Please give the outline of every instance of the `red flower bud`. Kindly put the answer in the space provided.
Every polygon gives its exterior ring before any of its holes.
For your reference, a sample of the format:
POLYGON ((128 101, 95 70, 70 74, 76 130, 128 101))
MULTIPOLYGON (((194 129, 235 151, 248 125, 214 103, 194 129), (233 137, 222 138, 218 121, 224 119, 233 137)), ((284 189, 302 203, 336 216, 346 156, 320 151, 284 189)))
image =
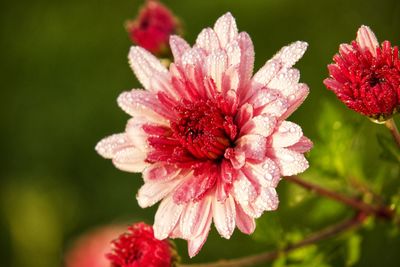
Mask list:
POLYGON ((361 26, 357 33, 357 39, 350 44, 340 44, 339 53, 332 57, 335 63, 328 66, 330 77, 324 80, 324 84, 337 95, 338 98, 351 109, 364 115, 368 116, 375 121, 382 122, 390 118, 392 115, 400 110, 400 63, 398 51, 398 46, 392 47, 389 41, 384 41, 380 46, 373 32, 366 26, 361 26))
POLYGON ((153 0, 149 0, 141 9, 138 16, 135 20, 126 22, 126 29, 132 41, 136 44, 146 49, 154 54, 158 55, 167 54, 169 47, 168 43, 170 35, 174 34, 180 31, 180 25, 179 21, 168 8, 157 1, 153 0))
POLYGON ((137 223, 129 227, 127 232, 121 235, 117 239, 112 242, 113 247, 113 251, 105 256, 111 261, 113 267, 138 267, 142 266, 151 267, 167 267, 174 266, 177 256, 173 244, 167 240, 159 240, 155 238, 152 227, 142 222, 141 223, 137 223))

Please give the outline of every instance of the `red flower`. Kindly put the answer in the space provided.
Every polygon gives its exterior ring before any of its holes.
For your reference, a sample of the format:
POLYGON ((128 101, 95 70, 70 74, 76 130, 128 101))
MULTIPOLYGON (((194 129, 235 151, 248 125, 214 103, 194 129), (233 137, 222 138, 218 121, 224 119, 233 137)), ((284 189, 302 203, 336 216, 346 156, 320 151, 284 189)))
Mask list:
POLYGON ((113 251, 105 256, 111 261, 113 267, 139 267, 143 266, 150 267, 168 267, 173 266, 175 259, 173 244, 166 240, 161 240, 155 239, 152 227, 142 222, 133 225, 128 228, 128 232, 119 236, 119 238, 113 241, 113 251))
POLYGON ((373 32, 366 26, 361 26, 357 33, 357 39, 350 44, 342 44, 339 49, 339 54, 336 54, 333 59, 335 63, 328 66, 330 77, 324 80, 324 84, 337 95, 338 98, 350 108, 379 122, 385 121, 395 113, 399 111, 400 103, 400 63, 398 51, 398 46, 392 47, 389 41, 384 41, 380 46, 373 32))
POLYGON ((128 21, 126 24, 126 28, 132 41, 136 44, 146 49, 154 54, 165 54, 168 50, 168 44, 170 35, 177 33, 179 30, 179 22, 178 20, 169 9, 157 1, 149 0, 141 9, 137 18, 133 21, 128 21))

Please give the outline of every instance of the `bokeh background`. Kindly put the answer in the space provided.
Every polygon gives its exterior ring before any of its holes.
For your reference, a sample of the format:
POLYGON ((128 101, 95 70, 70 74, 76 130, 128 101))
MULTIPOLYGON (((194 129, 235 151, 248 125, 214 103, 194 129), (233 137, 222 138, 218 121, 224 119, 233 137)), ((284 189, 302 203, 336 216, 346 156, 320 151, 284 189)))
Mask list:
MULTIPOLYGON (((142 183, 140 175, 121 172, 95 153, 94 146, 104 136, 123 130, 128 116, 116 106, 116 98, 122 91, 140 87, 128 65, 127 54, 131 43, 123 27, 124 21, 134 17, 142 1, 74 0, 66 1, 44 0, 0 1, 0 116, 1 120, 0 143, 0 266, 19 267, 63 267, 63 256, 75 238, 94 227, 115 223, 126 224, 141 220, 152 223, 156 208, 140 209, 134 196, 142 183)), ((309 44, 309 50, 297 65, 302 75, 301 80, 310 86, 311 92, 304 104, 290 119, 301 125, 304 131, 316 144, 309 156, 311 166, 304 178, 345 194, 363 196, 368 201, 373 192, 382 196, 382 201, 395 205, 399 200, 399 158, 390 153, 391 141, 387 130, 346 109, 321 82, 327 75, 327 66, 340 43, 354 40, 357 28, 363 24, 371 26, 381 41, 386 39, 400 45, 400 0, 344 0, 328 1, 294 0, 184 0, 178 1, 163 1, 184 23, 186 39, 192 44, 202 28, 212 25, 219 16, 230 10, 236 18, 239 29, 250 34, 255 45, 257 69, 281 47, 295 40, 306 40, 309 44)), ((241 256, 276 248, 300 239, 315 230, 352 215, 352 211, 341 205, 319 197, 283 180, 278 187, 281 202, 279 211, 262 215, 254 236, 245 236, 236 230, 231 240, 224 240, 213 230, 201 253, 189 262, 200 262, 241 256)), ((349 233, 295 252, 274 262, 271 266, 399 266, 400 237, 398 229, 389 223, 370 220, 360 231, 349 233)), ((176 241, 182 260, 188 262, 185 241, 176 241)))

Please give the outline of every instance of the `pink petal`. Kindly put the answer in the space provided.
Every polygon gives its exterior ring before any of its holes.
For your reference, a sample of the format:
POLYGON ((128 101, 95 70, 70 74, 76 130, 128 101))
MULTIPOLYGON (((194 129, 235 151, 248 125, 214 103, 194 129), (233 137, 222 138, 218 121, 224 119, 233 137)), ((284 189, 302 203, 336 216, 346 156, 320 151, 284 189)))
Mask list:
POLYGON ((227 68, 228 60, 226 53, 223 51, 219 51, 209 55, 206 60, 205 65, 207 75, 212 78, 215 83, 217 91, 222 93, 222 79, 225 72, 227 68))
POLYGON ((233 232, 235 227, 235 218, 236 216, 235 203, 232 197, 228 196, 222 203, 215 198, 213 198, 213 204, 212 208, 213 212, 213 220, 216 228, 220 235, 225 238, 229 239, 233 232))
POLYGON ((276 118, 272 116, 265 114, 263 114, 252 118, 251 120, 244 124, 244 125, 241 129, 240 136, 248 134, 253 134, 260 135, 266 137, 268 137, 274 130, 275 126, 277 122, 276 118))
POLYGON ((133 90, 129 92, 125 92, 121 93, 117 100, 118 104, 125 112, 133 117, 140 116, 144 116, 150 121, 152 121, 163 124, 168 125, 169 123, 165 118, 171 119, 174 118, 174 113, 168 110, 166 110, 164 106, 160 104, 155 95, 147 91, 139 90, 133 90))
POLYGON ((235 41, 230 42, 225 48, 226 53, 228 57, 228 65, 231 66, 238 66, 241 62, 241 48, 240 48, 238 40, 233 40, 235 41))
POLYGON ((235 151, 236 153, 240 153, 241 151, 245 153, 245 157, 249 159, 259 160, 263 160, 265 156, 266 150, 266 139, 264 136, 257 134, 249 134, 241 137, 236 141, 236 146, 235 151))
POLYGON ((257 198, 258 194, 257 195, 257 190, 252 183, 248 180, 244 174, 239 173, 238 177, 235 181, 233 187, 233 191, 235 199, 235 200, 241 204, 247 204, 253 201, 257 198))
POLYGON ((256 227, 255 220, 244 212, 241 206, 242 205, 236 204, 236 224, 240 231, 244 233, 245 234, 252 234, 254 231, 256 227))
POLYGON ((144 208, 152 206, 163 198, 175 189, 177 185, 181 182, 178 178, 173 180, 168 180, 147 182, 140 188, 136 197, 138 201, 139 207, 144 208))
POLYGON ((276 210, 278 207, 279 201, 275 188, 269 187, 265 188, 262 188, 260 194, 254 203, 257 208, 258 209, 264 211, 269 211, 276 210))
POLYGON ((157 239, 161 240, 167 238, 168 236, 174 228, 185 206, 186 205, 182 205, 176 204, 173 200, 171 195, 163 200, 159 206, 155 216, 155 221, 153 227, 154 231, 154 235, 157 239))
POLYGON ((203 174, 195 176, 194 175, 190 177, 177 188, 174 193, 173 198, 176 203, 186 203, 190 201, 195 201, 200 200, 209 189, 213 187, 217 179, 217 175, 214 171, 210 170, 204 170, 203 174))
POLYGON ((294 93, 290 95, 286 98, 287 101, 289 106, 286 111, 281 117, 281 119, 285 119, 295 111, 304 101, 305 100, 309 93, 309 89, 307 85, 303 83, 298 83, 295 87, 294 93))
POLYGON ((279 60, 286 68, 290 68, 292 66, 302 57, 306 50, 308 46, 307 42, 297 41, 285 47, 283 47, 277 54, 276 53, 272 59, 273 60, 279 60))
POLYGON ((190 47, 188 43, 178 35, 171 35, 170 38, 170 45, 172 53, 174 57, 174 60, 175 62, 180 61, 180 60, 182 56, 186 51, 190 49, 190 47))
POLYGON ((184 239, 190 239, 197 236, 201 235, 202 230, 205 228, 208 221, 209 214, 211 214, 211 208, 212 198, 208 196, 200 201, 195 202, 191 202, 187 204, 185 209, 182 214, 179 223, 179 227, 181 235, 180 237, 184 239))
POLYGON ((216 50, 220 49, 220 46, 218 37, 214 30, 210 28, 206 28, 202 30, 202 31, 198 36, 196 40, 196 47, 204 49, 208 54, 209 54, 216 50))
POLYGON ((287 100, 283 98, 278 98, 267 104, 258 110, 257 111, 255 114, 259 115, 260 114, 266 114, 271 115, 276 117, 280 117, 285 114, 288 110, 289 106, 289 104, 287 100))
POLYGON ((172 180, 173 179, 180 173, 180 169, 178 169, 175 165, 171 165, 159 162, 160 163, 156 163, 152 164, 143 171, 142 175, 145 182, 166 181, 172 180))
POLYGON ((236 22, 233 16, 228 12, 217 20, 214 26, 214 29, 219 39, 221 47, 224 48, 229 43, 236 38, 237 38, 238 32, 236 22))
POLYGON ((131 119, 130 119, 127 124, 125 130, 126 134, 129 138, 134 146, 142 151, 148 151, 149 147, 149 146, 147 142, 148 134, 144 133, 143 127, 144 123, 148 122, 147 118, 141 117, 136 117, 131 119))
POLYGON ((255 73, 255 74, 252 79, 253 82, 256 83, 263 85, 267 85, 271 80, 282 68, 282 62, 281 62, 277 59, 272 59, 268 61, 267 61, 263 67, 255 73))
POLYGON ((201 65, 203 62, 206 55, 205 51, 203 49, 194 47, 188 50, 183 54, 181 60, 184 67, 187 65, 201 65))
POLYGON ((168 76, 168 71, 160 61, 149 52, 142 48, 137 46, 132 46, 129 53, 129 62, 136 76, 141 83, 145 89, 150 89, 150 82, 153 75, 168 76))
POLYGON ((378 41, 375 35, 369 27, 364 25, 359 28, 359 29, 357 33, 357 36, 356 40, 362 49, 368 49, 375 58, 377 55, 376 48, 380 46, 379 45, 378 41))
POLYGON ((242 168, 242 172, 250 179, 256 181, 263 187, 276 187, 280 179, 280 173, 279 168, 273 160, 267 158, 261 163, 255 164, 247 162, 245 166, 242 168))
POLYGON ((306 170, 309 166, 309 165, 303 154, 284 148, 275 148, 274 151, 274 155, 276 158, 275 160, 281 170, 281 174, 284 176, 288 176, 297 174, 302 172, 306 170))
POLYGON ((128 147, 123 149, 116 152, 113 158, 113 163, 118 169, 129 172, 142 172, 148 165, 149 164, 145 162, 146 154, 140 150, 134 147, 128 147))
POLYGON ((239 72, 240 74, 240 88, 244 89, 246 84, 250 81, 253 72, 254 60, 254 49, 252 41, 249 35, 245 32, 241 32, 240 34, 239 32, 238 40, 239 46, 241 50, 240 57, 241 55, 239 72))
POLYGON ((203 229, 201 229, 201 234, 196 237, 192 239, 188 240, 188 251, 189 255, 191 258, 198 254, 198 253, 204 244, 207 238, 208 234, 209 233, 212 220, 212 213, 210 212, 208 216, 205 224, 203 229))
POLYGON ((235 121, 238 127, 240 128, 249 120, 253 117, 253 106, 249 104, 245 104, 241 106, 235 118, 235 121))
POLYGON ((300 140, 295 144, 287 148, 294 151, 295 151, 299 153, 305 153, 311 150, 313 144, 311 140, 304 136, 302 136, 300 140))
POLYGON ((283 121, 279 126, 277 130, 272 136, 272 146, 275 147, 288 147, 298 142, 303 135, 303 133, 301 127, 294 123, 287 121, 283 121))
POLYGON ((108 159, 112 159, 119 150, 132 146, 132 142, 131 141, 125 133, 121 133, 119 134, 115 134, 107 137, 98 142, 95 148, 98 154, 99 154, 103 157, 108 159))
POLYGON ((283 70, 274 77, 268 84, 268 88, 278 90, 282 95, 286 97, 295 93, 296 85, 299 81, 300 77, 300 72, 296 69, 292 68, 290 69, 285 69, 283 70))

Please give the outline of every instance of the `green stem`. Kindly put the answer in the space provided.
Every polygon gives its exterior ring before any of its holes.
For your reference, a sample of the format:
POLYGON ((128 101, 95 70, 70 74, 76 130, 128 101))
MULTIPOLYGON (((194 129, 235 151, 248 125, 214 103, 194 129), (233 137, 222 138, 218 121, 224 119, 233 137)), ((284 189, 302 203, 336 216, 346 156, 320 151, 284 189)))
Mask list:
POLYGON ((399 148, 400 148, 400 134, 395 122, 393 118, 389 118, 385 123, 385 126, 389 129, 395 141, 399 148))
POLYGON ((291 244, 281 249, 265 252, 258 254, 250 256, 234 259, 226 260, 222 260, 215 262, 195 264, 182 264, 177 266, 182 267, 245 267, 252 266, 270 261, 299 248, 307 246, 332 237, 357 227, 361 225, 368 216, 367 214, 359 213, 358 215, 352 218, 333 225, 331 225, 319 231, 312 234, 301 241, 297 243, 291 244))
POLYGON ((331 191, 320 186, 303 180, 297 176, 289 176, 284 178, 285 179, 305 188, 318 194, 324 196, 353 208, 362 212, 369 215, 372 214, 377 217, 385 219, 392 219, 394 215, 392 210, 384 206, 378 206, 380 207, 373 206, 356 199, 348 197, 333 191, 331 191))

